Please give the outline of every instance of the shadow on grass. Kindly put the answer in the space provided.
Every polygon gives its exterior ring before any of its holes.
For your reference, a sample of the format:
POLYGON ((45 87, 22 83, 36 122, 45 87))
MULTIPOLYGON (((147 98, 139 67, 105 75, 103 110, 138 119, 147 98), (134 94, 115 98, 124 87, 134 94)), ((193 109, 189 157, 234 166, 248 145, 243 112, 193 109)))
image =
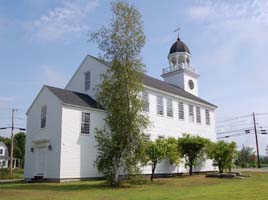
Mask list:
POLYGON ((70 192, 75 191, 92 190, 96 190, 94 191, 100 190, 104 191, 105 190, 113 190, 128 189, 136 187, 140 185, 162 185, 166 184, 162 181, 156 180, 158 181, 150 182, 149 181, 143 184, 140 184, 132 183, 128 181, 122 181, 122 183, 120 187, 116 188, 110 187, 106 182, 102 181, 98 182, 94 181, 95 182, 87 181, 74 182, 62 183, 14 183, 2 184, 0 185, 0 189, 7 190, 29 190, 50 191, 57 191, 70 192))
POLYGON ((129 189, 137 187, 139 187, 139 185, 146 186, 144 185, 151 186, 149 185, 162 186, 168 184, 169 184, 170 180, 172 182, 175 180, 184 179, 188 177, 189 176, 181 176, 177 177, 161 178, 157 178, 152 182, 150 182, 149 179, 145 182, 139 182, 127 180, 122 181, 122 185, 118 188, 114 188, 109 186, 105 181, 82 181, 76 182, 54 183, 14 183, 0 184, 0 190, 29 190, 48 191, 69 192, 76 191, 93 190, 97 191, 100 190, 105 192, 105 190, 112 190, 129 189))
POLYGON ((104 182, 95 183, 80 181, 82 182, 56 183, 16 183, 4 184, 0 185, 0 189, 6 190, 4 189, 11 190, 30 190, 49 191, 62 191, 66 192, 70 191, 93 190, 113 189, 104 182))

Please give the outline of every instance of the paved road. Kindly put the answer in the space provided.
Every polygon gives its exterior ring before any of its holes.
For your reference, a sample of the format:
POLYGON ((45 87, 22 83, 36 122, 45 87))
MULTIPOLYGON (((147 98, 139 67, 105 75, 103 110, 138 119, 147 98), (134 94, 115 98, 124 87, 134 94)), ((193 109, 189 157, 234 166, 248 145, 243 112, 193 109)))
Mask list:
POLYGON ((0 180, 0 184, 3 183, 7 183, 20 182, 24 180, 22 179, 9 179, 5 180, 0 180))
POLYGON ((247 171, 252 172, 268 172, 268 168, 236 168, 231 170, 235 172, 237 171, 241 172, 239 171, 243 172, 247 171))

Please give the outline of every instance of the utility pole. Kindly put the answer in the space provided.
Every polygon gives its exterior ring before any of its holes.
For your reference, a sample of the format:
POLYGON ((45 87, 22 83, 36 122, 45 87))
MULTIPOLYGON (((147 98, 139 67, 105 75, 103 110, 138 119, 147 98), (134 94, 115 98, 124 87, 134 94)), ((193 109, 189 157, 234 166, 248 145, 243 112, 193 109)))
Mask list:
POLYGON ((258 168, 262 167, 260 165, 259 151, 258 138, 257 133, 256 122, 255 118, 255 114, 253 111, 253 116, 254 128, 255 136, 256 144, 257 156, 258 168))
POLYGON ((12 176, 13 161, 13 157, 14 141, 14 114, 15 110, 13 107, 12 111, 12 115, 11 130, 11 145, 10 160, 10 167, 9 165, 10 171, 10 176, 12 176))

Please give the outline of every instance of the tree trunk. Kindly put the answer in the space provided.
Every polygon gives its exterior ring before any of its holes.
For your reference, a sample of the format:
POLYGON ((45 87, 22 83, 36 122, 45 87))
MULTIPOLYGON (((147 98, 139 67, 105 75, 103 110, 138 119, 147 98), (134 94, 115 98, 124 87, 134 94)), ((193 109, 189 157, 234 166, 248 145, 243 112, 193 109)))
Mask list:
POLYGON ((189 165, 189 175, 192 176, 193 175, 193 171, 192 173, 193 169, 193 164, 191 162, 189 165))
POLYGON ((155 174, 156 162, 154 162, 152 166, 152 170, 151 179, 149 180, 153 181, 154 175, 155 174))
POLYGON ((219 166, 219 172, 222 173, 223 173, 223 168, 220 164, 219 166))
POLYGON ((111 184, 112 187, 118 187, 119 185, 119 169, 117 169, 115 173, 112 181, 111 184))
MULTIPOLYGON (((116 164, 121 161, 116 162, 118 161, 114 160, 114 170, 115 174, 114 172, 111 182, 111 186, 114 187, 118 187, 119 185, 119 180, 120 182, 119 177, 120 169, 120 165, 116 164)), ((120 160, 119 158, 118 160, 120 160)))

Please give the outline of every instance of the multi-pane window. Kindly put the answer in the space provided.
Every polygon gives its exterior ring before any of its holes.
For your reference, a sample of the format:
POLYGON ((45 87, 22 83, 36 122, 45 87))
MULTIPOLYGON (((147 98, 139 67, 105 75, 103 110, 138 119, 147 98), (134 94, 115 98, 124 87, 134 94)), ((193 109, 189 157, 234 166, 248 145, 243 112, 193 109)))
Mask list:
POLYGON ((196 121, 197 123, 201 123, 201 112, 200 107, 196 107, 196 121))
POLYGON ((85 83, 84 81, 85 85, 85 90, 89 90, 90 88, 90 71, 86 71, 88 72, 85 72, 85 78, 84 76, 85 79, 85 83))
POLYGON ((173 108, 172 99, 167 99, 167 116, 169 117, 173 117, 173 108))
POLYGON ((184 106, 183 102, 178 102, 178 109, 179 119, 184 120, 184 106))
POLYGON ((164 114, 163 97, 161 96, 157 96, 157 114, 162 115, 164 114))
POLYGON ((205 112, 206 124, 209 125, 210 125, 210 113, 208 109, 206 109, 205 112))
POLYGON ((189 105, 189 120, 190 122, 194 122, 194 106, 193 105, 189 105))
POLYGON ((46 127, 46 123, 47 119, 46 121, 47 115, 47 106, 45 105, 41 107, 41 128, 45 128, 46 127))
POLYGON ((150 135, 148 134, 144 134, 143 137, 144 141, 148 142, 149 140, 150 142, 150 135))
POLYGON ((148 112, 149 112, 149 98, 148 93, 143 91, 142 94, 142 99, 144 104, 143 107, 143 111, 148 112))
POLYGON ((4 149, 2 148, 0 148, 0 155, 4 155, 4 149))
POLYGON ((81 133, 84 134, 89 134, 90 130, 90 113, 86 112, 82 112, 81 125, 81 133))

